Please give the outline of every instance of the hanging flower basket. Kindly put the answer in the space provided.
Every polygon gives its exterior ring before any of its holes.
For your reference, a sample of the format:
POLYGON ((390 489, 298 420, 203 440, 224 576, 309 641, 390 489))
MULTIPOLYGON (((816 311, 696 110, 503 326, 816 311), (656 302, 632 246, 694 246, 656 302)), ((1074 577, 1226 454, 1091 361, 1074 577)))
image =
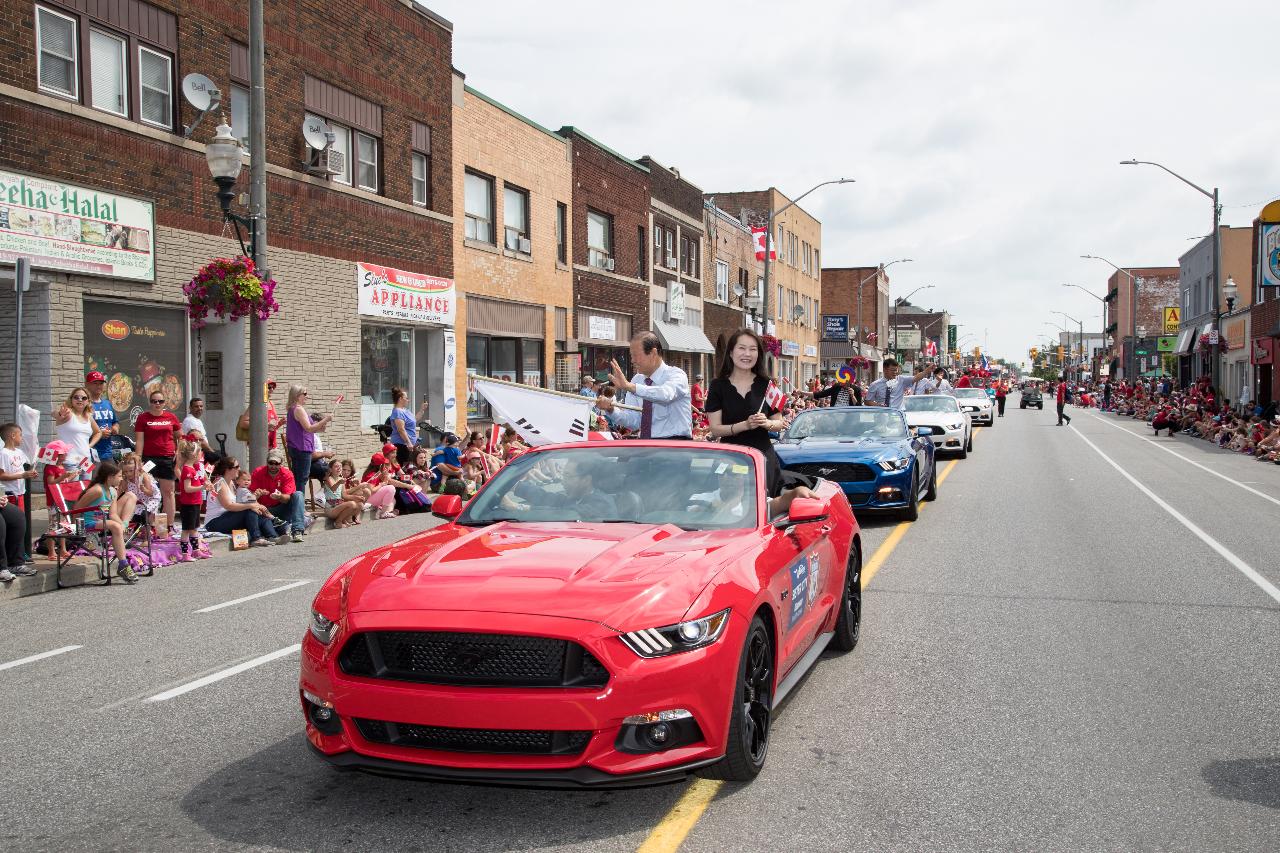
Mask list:
POLYGON ((762 340, 767 351, 775 357, 781 356, 781 340, 774 336, 766 334, 762 336, 762 340))
POLYGON ((1206 333, 1199 336, 1197 348, 1202 352, 1207 352, 1212 349, 1211 339, 1209 334, 1206 333))
POLYGON ((274 279, 263 280, 258 276, 253 261, 245 257, 217 259, 203 266, 191 280, 182 287, 187 298, 188 312, 193 327, 201 328, 207 325, 210 312, 222 319, 232 322, 252 315, 264 321, 280 309, 273 296, 276 283, 274 279))
POLYGON ((870 359, 856 355, 848 359, 847 364, 852 367, 857 368, 870 368, 872 363, 870 359))

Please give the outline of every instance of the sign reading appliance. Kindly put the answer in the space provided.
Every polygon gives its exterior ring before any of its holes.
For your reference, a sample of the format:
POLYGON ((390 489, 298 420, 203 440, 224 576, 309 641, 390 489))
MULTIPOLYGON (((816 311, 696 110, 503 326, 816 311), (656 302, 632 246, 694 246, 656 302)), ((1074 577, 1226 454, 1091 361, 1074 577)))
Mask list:
POLYGON ((410 322, 453 326, 455 321, 456 301, 456 289, 453 280, 394 269, 366 263, 357 263, 358 301, 358 314, 410 322))
POLYGON ((19 257, 30 257, 34 267, 149 282, 155 281, 153 244, 154 224, 154 205, 150 202, 105 193, 81 186, 0 170, 0 263, 13 262, 19 257))

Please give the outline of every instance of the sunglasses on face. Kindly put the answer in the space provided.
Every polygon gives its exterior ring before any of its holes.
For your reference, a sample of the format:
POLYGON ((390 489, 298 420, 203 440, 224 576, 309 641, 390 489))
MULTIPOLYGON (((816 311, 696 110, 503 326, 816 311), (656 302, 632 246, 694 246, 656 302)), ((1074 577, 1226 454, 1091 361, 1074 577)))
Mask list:
POLYGON ((72 400, 77 402, 80 401, 86 401, 90 398, 82 395, 72 396, 72 400))
POLYGON ((280 467, 282 463, 276 462, 268 462, 266 467, 280 467))
POLYGON ((166 401, 162 398, 157 399, 151 399, 150 402, 153 405, 162 405, 166 401))

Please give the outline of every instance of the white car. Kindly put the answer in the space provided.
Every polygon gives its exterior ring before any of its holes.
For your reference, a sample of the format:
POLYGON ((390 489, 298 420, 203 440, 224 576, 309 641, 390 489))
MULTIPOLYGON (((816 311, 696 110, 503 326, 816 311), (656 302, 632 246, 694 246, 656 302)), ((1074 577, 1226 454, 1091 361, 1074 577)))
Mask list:
POLYGON ((995 410, 995 403, 983 388, 955 388, 952 392, 962 411, 969 413, 974 423, 980 422, 987 426, 994 426, 995 410))
POLYGON ((950 452, 958 454, 959 458, 965 458, 972 449, 972 421, 969 413, 962 411, 956 399, 948 394, 907 395, 903 402, 903 410, 908 426, 918 432, 922 428, 930 428, 937 453, 950 452))

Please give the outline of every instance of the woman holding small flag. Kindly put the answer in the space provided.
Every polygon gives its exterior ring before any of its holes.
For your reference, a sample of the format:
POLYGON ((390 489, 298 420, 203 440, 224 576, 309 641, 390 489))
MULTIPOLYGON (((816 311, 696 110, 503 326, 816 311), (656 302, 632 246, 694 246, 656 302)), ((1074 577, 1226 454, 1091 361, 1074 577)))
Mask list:
POLYGON ((813 393, 810 398, 816 401, 822 399, 831 399, 831 406, 838 406, 863 405, 863 392, 856 379, 856 374, 853 368, 848 363, 837 368, 835 375, 835 383, 823 390, 813 393))

